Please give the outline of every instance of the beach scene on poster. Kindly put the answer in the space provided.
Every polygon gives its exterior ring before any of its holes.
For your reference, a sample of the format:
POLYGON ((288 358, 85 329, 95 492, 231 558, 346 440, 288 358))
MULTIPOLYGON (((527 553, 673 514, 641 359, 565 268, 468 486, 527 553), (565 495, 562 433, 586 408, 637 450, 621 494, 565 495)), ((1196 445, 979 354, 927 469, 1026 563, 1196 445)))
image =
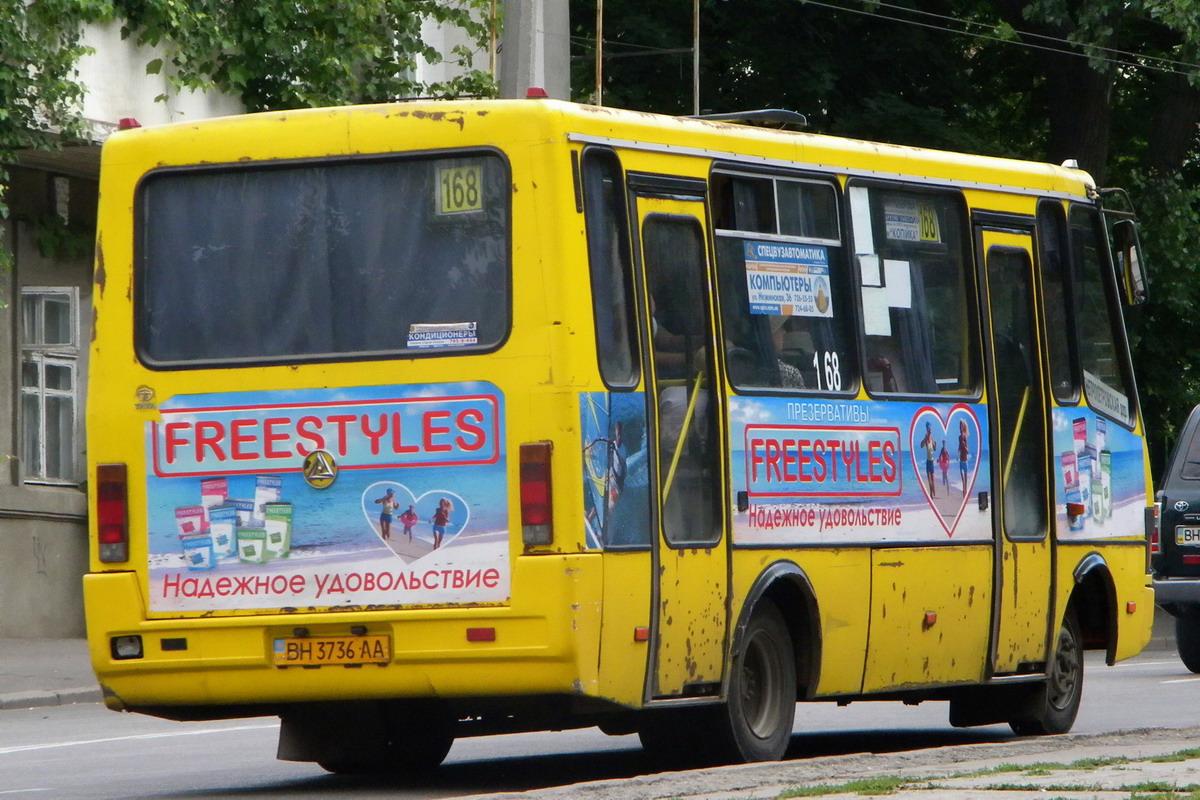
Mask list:
POLYGON ((472 382, 175 396, 159 405, 160 418, 146 424, 149 599, 153 612, 503 602, 510 596, 506 455, 503 439, 504 401, 499 389, 490 383, 472 382))
POLYGON ((1142 535, 1148 490, 1144 467, 1144 440, 1124 426, 1081 405, 1076 408, 1055 408, 1052 415, 1055 470, 1056 531, 1059 538, 1081 540, 1142 535), (1082 511, 1071 515, 1071 510, 1082 511))
POLYGON ((650 544, 650 500, 648 474, 648 449, 645 396, 640 392, 617 393, 593 392, 580 394, 582 449, 584 472, 585 534, 588 549, 650 544))
POLYGON ((838 544, 920 542, 955 543, 991 540, 991 509, 980 510, 979 493, 991 493, 986 407, 966 403, 809 401, 775 397, 740 397, 730 400, 730 447, 735 543, 745 545, 838 544))

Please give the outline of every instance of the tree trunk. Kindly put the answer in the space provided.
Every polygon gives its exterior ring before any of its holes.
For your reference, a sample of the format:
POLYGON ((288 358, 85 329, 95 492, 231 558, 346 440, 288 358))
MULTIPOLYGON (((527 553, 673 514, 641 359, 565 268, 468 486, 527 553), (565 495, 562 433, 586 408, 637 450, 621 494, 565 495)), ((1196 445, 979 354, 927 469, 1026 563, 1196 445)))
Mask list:
POLYGON ((1143 165, 1150 171, 1173 176, 1178 172, 1188 157, 1196 140, 1197 128, 1200 123, 1200 91, 1190 85, 1185 75, 1167 74, 1159 77, 1159 86, 1157 107, 1147 133, 1148 147, 1143 165))
POLYGON ((1081 168, 1091 173, 1098 183, 1103 183, 1107 164, 1112 112, 1113 81, 1110 77, 1093 69, 1086 58, 1077 53, 1047 52, 1042 56, 1047 83, 1047 109, 1050 126, 1046 156, 1056 164, 1074 158, 1081 168))

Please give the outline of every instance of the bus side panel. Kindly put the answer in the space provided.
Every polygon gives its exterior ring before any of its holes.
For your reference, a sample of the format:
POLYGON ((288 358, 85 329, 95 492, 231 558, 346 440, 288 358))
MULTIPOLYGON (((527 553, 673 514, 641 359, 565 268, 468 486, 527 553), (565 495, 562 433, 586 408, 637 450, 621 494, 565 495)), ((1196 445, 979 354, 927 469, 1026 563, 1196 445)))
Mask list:
MULTIPOLYGON (((1145 440, 1139 429, 1130 430, 1123 425, 1082 405, 1052 409, 1054 458, 1051 467, 1056 507, 1055 534, 1058 541, 1058 578, 1060 614, 1075 588, 1075 568, 1085 556, 1100 553, 1115 584, 1115 607, 1102 610, 1115 615, 1117 634, 1115 660, 1133 657, 1148 643, 1152 632, 1154 602, 1147 562, 1145 535, 1145 513, 1151 492, 1145 440), (1076 517, 1067 514, 1068 503, 1084 511, 1076 517)), ((1094 405, 1108 403, 1118 416, 1128 416, 1128 408, 1120 405, 1121 399, 1097 380, 1088 380, 1085 387, 1089 401, 1094 405)))
POLYGON ((630 706, 641 706, 647 665, 651 602, 649 577, 652 573, 651 554, 647 551, 607 552, 604 557, 603 625, 601 630, 599 666, 595 691, 590 693, 630 706))
POLYGON ((1101 549, 1093 543, 1060 544, 1058 551, 1058 606, 1060 618, 1073 593, 1078 591, 1074 572, 1084 559, 1102 550, 1106 572, 1112 577, 1115 593, 1110 607, 1103 597, 1092 597, 1087 605, 1093 609, 1098 624, 1107 625, 1111 616, 1115 622, 1116 633, 1115 661, 1131 658, 1143 650, 1151 639, 1154 613, 1154 596, 1145 571, 1146 554, 1144 544, 1139 541, 1119 544, 1108 542, 1101 549))
POLYGON ((873 550, 871 634, 863 690, 868 692, 899 688, 982 681, 984 676, 992 610, 993 551, 990 544, 966 547, 906 548, 873 550))
MULTIPOLYGON (((863 589, 870 580, 870 552, 867 548, 813 549, 787 551, 739 548, 733 552, 733 619, 739 619, 748 593, 762 571, 772 564, 782 561, 795 563, 807 578, 815 596, 819 619, 815 620, 820 644, 820 661, 814 696, 854 695, 861 691, 871 598, 863 589)), ((785 615, 806 613, 804 608, 784 608, 785 615)))

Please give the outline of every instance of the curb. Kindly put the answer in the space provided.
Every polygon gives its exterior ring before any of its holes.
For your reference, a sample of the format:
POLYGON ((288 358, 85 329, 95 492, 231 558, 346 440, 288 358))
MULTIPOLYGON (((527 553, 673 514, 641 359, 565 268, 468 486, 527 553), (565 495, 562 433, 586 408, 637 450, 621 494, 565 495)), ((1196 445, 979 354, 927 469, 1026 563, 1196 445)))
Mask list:
POLYGON ((99 703, 102 699, 102 694, 99 686, 67 689, 55 691, 29 691, 0 694, 0 710, 37 708, 82 703, 99 703))

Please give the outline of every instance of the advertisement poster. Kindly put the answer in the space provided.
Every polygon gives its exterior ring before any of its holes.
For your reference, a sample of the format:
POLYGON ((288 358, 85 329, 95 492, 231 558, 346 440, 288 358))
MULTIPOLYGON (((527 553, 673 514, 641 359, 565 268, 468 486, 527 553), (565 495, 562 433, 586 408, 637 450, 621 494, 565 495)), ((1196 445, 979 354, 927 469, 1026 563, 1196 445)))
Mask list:
POLYGON ((1147 490, 1143 453, 1143 440, 1118 423, 1081 406, 1076 408, 1057 408, 1053 410, 1054 475, 1057 535, 1063 540, 1082 540, 1143 535, 1147 490))
POLYGON ((828 250, 822 246, 746 240, 744 253, 750 310, 752 314, 833 318, 833 302, 831 291, 828 250))
POLYGON ((510 596, 506 459, 503 437, 504 398, 495 385, 481 382, 176 396, 161 404, 159 419, 146 425, 150 603, 153 612, 503 602, 510 596))
POLYGON ((991 540, 992 510, 980 508, 979 493, 991 493, 986 407, 962 403, 806 401, 785 398, 744 396, 731 399, 730 412, 735 543, 745 545, 780 545, 878 543, 958 543, 991 540))
POLYGON ((650 544, 650 499, 648 475, 648 450, 645 396, 640 392, 619 393, 596 392, 581 394, 581 430, 583 437, 584 491, 586 538, 588 549, 650 544))

